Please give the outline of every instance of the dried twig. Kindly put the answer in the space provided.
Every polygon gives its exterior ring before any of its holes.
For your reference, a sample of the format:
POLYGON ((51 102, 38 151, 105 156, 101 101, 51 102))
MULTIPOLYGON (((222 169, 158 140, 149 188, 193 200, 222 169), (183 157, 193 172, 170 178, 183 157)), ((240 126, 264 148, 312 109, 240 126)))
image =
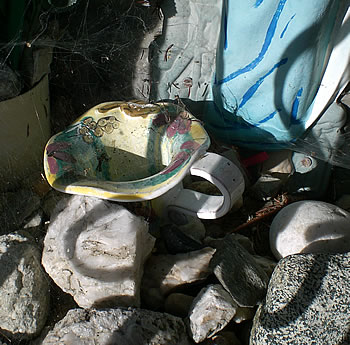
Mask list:
POLYGON ((273 199, 272 204, 264 207, 256 212, 254 216, 250 219, 244 223, 240 225, 231 231, 229 233, 233 233, 243 229, 251 226, 273 215, 279 211, 284 207, 293 202, 298 198, 290 196, 285 193, 273 199))

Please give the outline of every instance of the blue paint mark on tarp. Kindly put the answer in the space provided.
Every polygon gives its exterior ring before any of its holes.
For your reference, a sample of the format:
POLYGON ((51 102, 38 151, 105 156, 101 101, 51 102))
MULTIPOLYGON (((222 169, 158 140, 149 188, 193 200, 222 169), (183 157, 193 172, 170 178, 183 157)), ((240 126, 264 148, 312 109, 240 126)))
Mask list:
POLYGON ((294 14, 289 20, 283 30, 280 36, 280 38, 283 38, 284 35, 291 21, 292 21, 296 14, 294 14))
POLYGON ((263 119, 259 121, 259 124, 265 123, 266 122, 273 118, 277 113, 281 111, 281 109, 278 109, 276 110, 263 119))
POLYGON ((256 8, 260 6, 263 1, 264 0, 256 0, 256 2, 254 6, 256 8))
POLYGON ((222 84, 227 82, 233 79, 242 74, 250 71, 254 69, 262 60, 268 49, 275 34, 276 29, 278 21, 283 10, 285 4, 287 0, 280 0, 280 1, 272 19, 267 30, 262 48, 257 57, 250 63, 244 67, 232 73, 223 79, 219 80, 217 84, 222 84))
POLYGON ((299 100, 302 94, 303 90, 302 86, 298 91, 298 92, 293 103, 292 108, 291 119, 291 123, 294 124, 300 123, 300 120, 297 119, 298 111, 300 102, 299 100))
POLYGON ((241 103, 240 103, 238 108, 242 108, 247 102, 255 93, 266 77, 270 75, 275 69, 286 63, 287 63, 288 59, 286 58, 284 58, 273 66, 265 75, 260 78, 259 79, 256 83, 249 88, 243 96, 242 99, 241 103))

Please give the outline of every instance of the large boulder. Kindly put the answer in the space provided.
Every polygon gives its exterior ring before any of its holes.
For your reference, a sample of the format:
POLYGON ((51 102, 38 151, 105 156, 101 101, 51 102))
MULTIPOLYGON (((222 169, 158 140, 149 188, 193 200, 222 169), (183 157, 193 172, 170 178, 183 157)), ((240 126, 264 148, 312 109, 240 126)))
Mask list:
POLYGON ((251 334, 250 345, 269 345, 274 344, 278 345, 311 344, 350 344, 349 328, 350 320, 350 253, 344 254, 307 254, 291 255, 281 260, 272 274, 264 304, 260 306, 255 316, 251 334))

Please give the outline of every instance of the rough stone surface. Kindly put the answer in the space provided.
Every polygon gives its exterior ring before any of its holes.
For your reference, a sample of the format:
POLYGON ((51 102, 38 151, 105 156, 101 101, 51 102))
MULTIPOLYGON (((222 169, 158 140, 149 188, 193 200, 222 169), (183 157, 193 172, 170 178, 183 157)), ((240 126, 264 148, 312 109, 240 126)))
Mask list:
POLYGON ((350 344, 350 338, 349 328, 350 322, 350 253, 343 254, 306 254, 292 255, 280 260, 271 278, 269 285, 265 303, 260 306, 255 316, 251 334, 250 345, 264 345, 279 344, 283 345, 296 344, 350 344))
POLYGON ((255 308, 245 307, 241 307, 237 306, 236 313, 233 318, 232 321, 236 323, 240 323, 244 321, 251 320, 252 320, 255 314, 256 310, 255 308))
POLYGON ((168 253, 171 254, 185 253, 187 252, 199 250, 204 247, 201 243, 197 241, 190 237, 179 229, 176 225, 171 224, 163 227, 162 228, 161 232, 164 243, 168 253))
POLYGON ((43 200, 42 201, 42 206, 41 206, 45 214, 50 218, 54 215, 54 210, 56 215, 59 213, 57 207, 60 207, 62 211, 65 207, 66 203, 68 203, 71 197, 69 194, 67 194, 51 189, 45 196, 43 200), (62 201, 65 200, 66 202, 62 201))
POLYGON ((216 334, 212 337, 213 338, 207 339, 201 344, 204 345, 242 345, 241 341, 239 340, 235 334, 235 333, 227 331, 223 331, 216 334))
POLYGON ((57 323, 53 330, 48 334, 41 345, 55 345, 59 344, 80 345, 109 345, 113 344, 120 345, 188 345, 190 344, 183 321, 179 318, 167 314, 132 308, 120 308, 116 309, 104 309, 100 310, 92 309, 89 310, 77 309, 70 310, 67 314, 64 319, 57 323))
POLYGON ((37 212, 30 216, 23 226, 24 229, 27 229, 39 227, 42 223, 43 219, 43 212, 42 210, 38 210, 37 212))
POLYGON ((31 215, 35 211, 40 207, 40 198, 34 193, 30 190, 22 189, 15 192, 0 193, 0 235, 9 233, 20 229, 25 219, 31 215))
POLYGON ((226 326, 232 319, 236 312, 237 305, 233 300, 228 292, 219 284, 210 285, 202 289, 198 295, 194 300, 191 307, 188 318, 189 320, 189 327, 192 338, 197 343, 211 337, 226 326))
POLYGON ((259 264, 262 269, 264 270, 268 277, 272 277, 271 276, 277 264, 277 262, 267 257, 265 257, 257 255, 253 255, 253 257, 257 264, 259 264))
POLYGON ((204 238, 206 233, 206 230, 204 225, 200 219, 196 217, 192 217, 188 215, 186 217, 188 222, 186 224, 178 226, 179 228, 182 232, 196 241, 199 242, 203 241, 204 238))
POLYGON ((152 255, 145 265, 145 268, 142 286, 146 293, 151 288, 155 288, 159 290, 160 294, 165 295, 176 287, 206 279, 212 272, 209 266, 210 261, 215 252, 215 249, 207 247, 200 250, 187 253, 172 255, 152 255))
POLYGON ((266 201, 269 200, 277 195, 281 188, 284 182, 281 178, 278 177, 265 174, 260 177, 252 187, 251 189, 252 193, 257 199, 266 201))
MULTIPOLYGON (((234 238, 239 244, 251 254, 255 257, 256 252, 255 252, 253 244, 249 238, 243 235, 236 233, 229 235, 234 238)), ((225 239, 221 238, 218 238, 206 237, 204 241, 204 243, 208 245, 209 246, 216 248, 216 247, 220 247, 225 239)))
POLYGON ((268 276, 261 267, 248 252, 245 248, 238 243, 234 236, 229 235, 225 237, 210 263, 210 267, 212 267, 216 276, 225 289, 229 292, 237 304, 242 307, 253 307, 265 297, 268 280, 268 276))
POLYGON ((349 212, 350 210, 350 195, 348 194, 344 194, 337 200, 335 204, 339 207, 349 212))
POLYGON ((168 296, 167 297, 165 301, 164 308, 166 312, 176 316, 182 317, 186 317, 187 316, 191 306, 194 299, 194 297, 181 293, 173 293, 168 296))
POLYGON ((290 254, 323 252, 332 253, 341 253, 350 251, 350 213, 332 204, 319 201, 300 201, 289 205, 282 209, 274 218, 270 228, 270 247, 277 260, 290 254))
POLYGON ((66 292, 71 294, 80 307, 139 306, 140 302, 140 285, 144 263, 153 248, 155 239, 148 232, 148 224, 140 217, 135 216, 123 207, 117 204, 95 198, 80 196, 72 196, 68 202, 64 201, 64 208, 59 204, 54 214, 44 241, 43 264, 46 270, 55 282, 66 292))
POLYGON ((0 282, 0 328, 2 334, 6 334, 12 338, 19 338, 23 339, 30 338, 38 334, 43 327, 47 317, 49 306, 49 293, 48 278, 40 265, 40 252, 38 248, 28 235, 24 232, 17 232, 6 235, 0 236, 0 265, 1 269, 0 282))

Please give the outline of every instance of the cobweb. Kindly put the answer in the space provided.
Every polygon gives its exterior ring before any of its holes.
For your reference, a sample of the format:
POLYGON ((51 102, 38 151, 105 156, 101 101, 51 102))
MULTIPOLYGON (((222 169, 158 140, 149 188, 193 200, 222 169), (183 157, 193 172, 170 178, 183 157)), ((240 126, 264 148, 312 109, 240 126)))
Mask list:
MULTIPOLYGON (((61 131, 90 108, 102 102, 140 98, 148 99, 150 90, 149 83, 150 78, 148 44, 158 32, 162 22, 161 13, 155 4, 150 4, 146 1, 112 0, 80 0, 62 11, 49 6, 42 8, 38 14, 35 33, 20 32, 9 42, 0 42, 0 67, 9 66, 16 72, 19 81, 14 84, 19 94, 30 89, 29 80, 31 76, 32 62, 30 56, 33 51, 40 48, 47 48, 52 55, 49 78, 52 128, 52 134, 61 131), (11 64, 11 56, 16 49, 28 57, 28 62, 16 70, 11 64), (145 87, 141 87, 144 81, 145 87)), ((13 189, 1 194, 0 202, 0 225, 20 227, 20 216, 23 212, 18 193, 13 189), (9 200, 10 192, 14 200, 9 200)), ((0 331, 0 342, 15 344, 28 344, 26 340, 11 341, 4 333, 0 331)), ((23 190, 22 202, 29 200, 31 191, 23 190)), ((34 0, 29 0, 27 6, 28 13, 33 10, 34 0)), ((5 143, 1 149, 5 152, 9 150, 5 143)), ((10 168, 8 175, 13 173, 10 168)))
POLYGON ((127 100, 135 98, 148 98, 148 88, 140 86, 136 90, 135 79, 141 78, 135 74, 137 64, 143 59, 143 78, 145 83, 149 82, 149 58, 147 48, 144 43, 144 37, 152 32, 161 23, 160 11, 156 4, 152 4, 147 1, 108 0, 97 1, 87 0, 81 0, 61 11, 52 7, 40 13, 36 33, 24 40, 17 40, 19 35, 7 44, 3 44, 0 50, 1 65, 5 64, 14 48, 19 47, 24 50, 35 49, 41 47, 51 48, 53 53, 52 58, 50 78, 50 91, 53 126, 54 131, 62 129, 88 109, 101 102, 115 100, 127 100))

